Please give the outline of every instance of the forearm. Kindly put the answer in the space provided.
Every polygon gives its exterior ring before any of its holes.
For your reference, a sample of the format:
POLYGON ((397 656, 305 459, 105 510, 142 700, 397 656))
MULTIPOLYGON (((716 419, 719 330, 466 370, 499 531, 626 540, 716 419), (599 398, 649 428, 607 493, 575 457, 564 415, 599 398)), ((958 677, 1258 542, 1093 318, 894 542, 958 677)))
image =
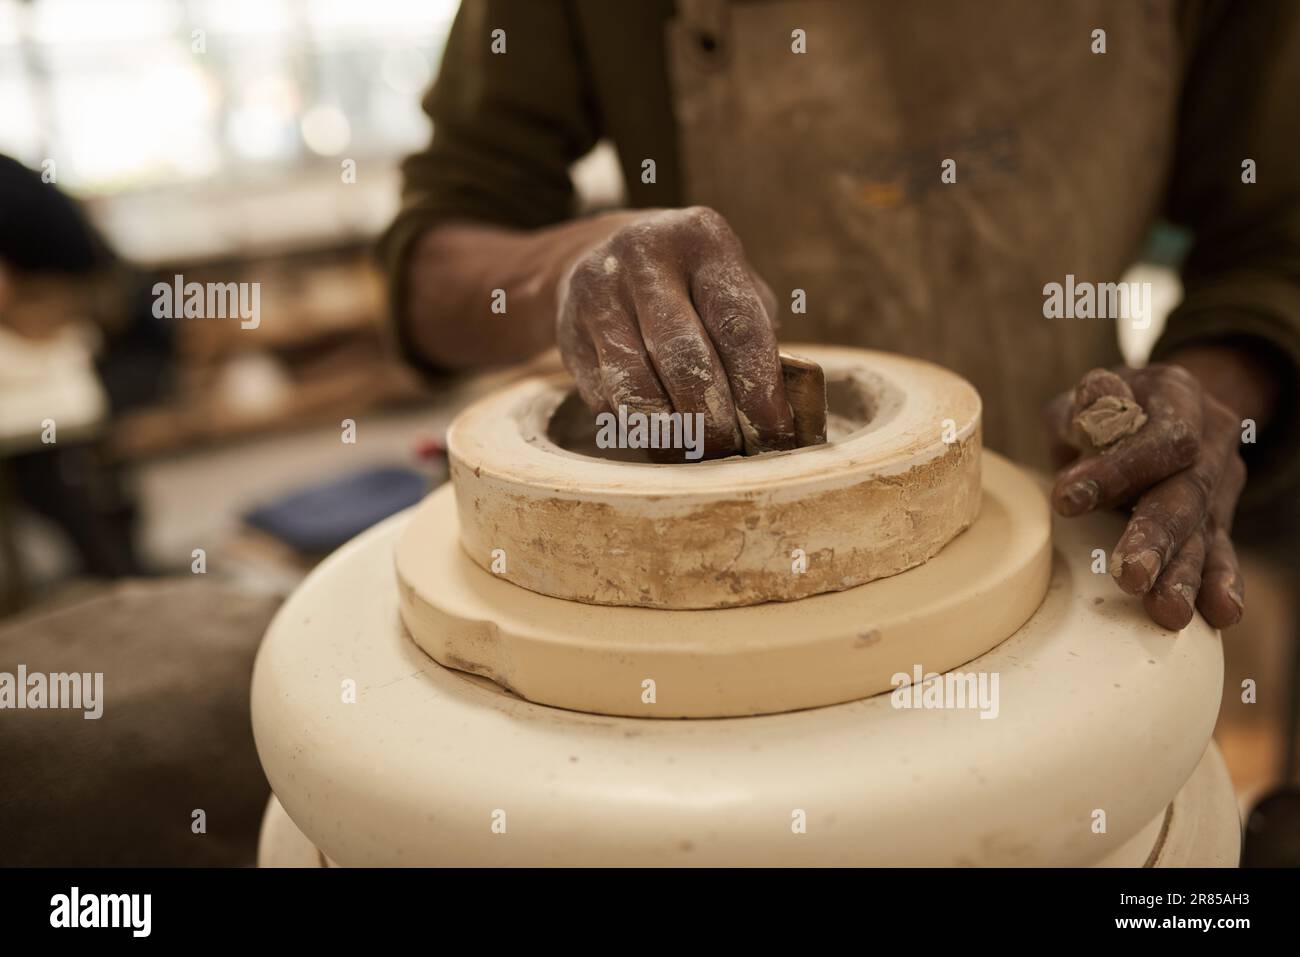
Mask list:
POLYGON ((557 286, 577 258, 643 212, 621 211, 577 220, 538 230, 525 231, 469 222, 447 222, 431 228, 415 242, 405 269, 406 307, 400 321, 406 324, 407 339, 420 356, 438 368, 459 370, 524 361, 554 344, 557 286), (491 310, 496 290, 504 291, 504 314, 491 310))
POLYGON ((1277 369, 1253 348, 1227 341, 1221 344, 1194 344, 1183 347, 1168 355, 1164 361, 1181 366, 1194 375, 1206 391, 1244 419, 1252 419, 1261 430, 1272 417, 1279 396, 1279 384, 1276 380, 1277 369))

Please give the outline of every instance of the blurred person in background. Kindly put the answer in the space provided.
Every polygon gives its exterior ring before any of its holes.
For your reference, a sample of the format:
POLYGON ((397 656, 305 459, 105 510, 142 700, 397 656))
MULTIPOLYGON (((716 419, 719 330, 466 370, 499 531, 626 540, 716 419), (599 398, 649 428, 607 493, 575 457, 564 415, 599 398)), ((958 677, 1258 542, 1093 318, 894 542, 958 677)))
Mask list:
MULTIPOLYGON (((94 368, 108 398, 109 417, 165 394, 170 374, 171 332, 151 315, 148 280, 118 258, 88 220, 80 206, 34 170, 0 154, 0 322, 14 338, 6 339, 19 364, 24 345, 38 346, 78 323, 91 323, 100 341, 94 368)), ((29 507, 59 527, 73 545, 85 574, 112 578, 142 573, 134 542, 136 509, 118 466, 112 462, 102 439, 78 436, 48 444, 37 441, 6 459, 16 495, 29 507)))
MULTIPOLYGON (((249 688, 254 652, 278 600, 188 575, 97 590, 84 600, 40 608, 0 630, 0 671, 103 672, 112 691, 103 721, 85 721, 80 711, 20 710, 7 713, 0 723, 0 835, 0 866, 247 866, 254 862, 258 829, 269 790, 258 763, 250 729, 249 688), (198 801, 211 817, 210 828, 194 831, 192 814, 198 801)), ((171 378, 171 332, 153 316, 149 279, 113 254, 77 204, 34 171, 0 156, 0 348, 9 347, 20 366, 26 351, 49 341, 72 323, 90 321, 102 336, 95 367, 111 416, 164 395, 171 378)), ((109 579, 142 574, 135 545, 136 507, 119 464, 109 455, 101 422, 98 430, 63 433, 49 446, 35 438, 1 463, 22 502, 57 525, 75 546, 84 573, 109 579)), ((29 381, 18 371, 12 384, 0 379, 0 400, 29 381)))

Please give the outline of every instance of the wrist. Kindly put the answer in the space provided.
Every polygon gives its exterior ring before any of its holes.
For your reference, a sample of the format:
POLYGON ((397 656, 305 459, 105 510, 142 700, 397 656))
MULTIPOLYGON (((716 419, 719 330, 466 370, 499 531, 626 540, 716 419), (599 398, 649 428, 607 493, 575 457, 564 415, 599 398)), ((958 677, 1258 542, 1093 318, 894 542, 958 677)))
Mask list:
POLYGON ((557 311, 567 292, 570 278, 575 268, 583 258, 621 229, 638 219, 645 214, 646 210, 618 210, 589 217, 559 228, 565 232, 549 245, 555 258, 552 264, 549 286, 553 291, 552 301, 557 311))
POLYGON ((1165 356, 1163 361, 1181 366, 1197 378, 1204 390, 1244 419, 1252 419, 1262 428, 1273 415, 1280 390, 1275 364, 1258 348, 1244 341, 1226 341, 1222 342, 1189 344, 1165 356))

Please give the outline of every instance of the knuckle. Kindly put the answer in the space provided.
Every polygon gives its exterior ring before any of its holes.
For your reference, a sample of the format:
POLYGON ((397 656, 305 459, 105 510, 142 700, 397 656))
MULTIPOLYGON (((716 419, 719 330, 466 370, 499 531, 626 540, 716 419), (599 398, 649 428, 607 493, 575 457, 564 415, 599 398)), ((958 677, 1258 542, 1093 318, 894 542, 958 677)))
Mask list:
POLYGON ((609 253, 615 256, 616 260, 625 258, 644 246, 648 239, 654 235, 656 228, 651 222, 638 221, 625 226, 620 229, 603 244, 603 249, 609 253))
POLYGON ((575 328, 593 330, 601 326, 602 305, 608 304, 608 297, 602 296, 596 288, 589 285, 575 285, 570 288, 561 317, 561 322, 571 325, 575 328))
POLYGON ((1178 462, 1191 462, 1199 453, 1200 439, 1199 432, 1193 424, 1182 418, 1176 418, 1169 423, 1165 437, 1168 445, 1178 462))
POLYGON ((721 349, 729 353, 754 348, 761 339, 755 336, 755 329, 758 324, 754 311, 741 306, 724 307, 714 320, 714 327, 715 344, 721 349))
POLYGON ((1199 506, 1198 512, 1203 512, 1207 510, 1212 497, 1215 486, 1215 478, 1200 469, 1192 469, 1190 473, 1191 487, 1194 491, 1194 505, 1199 506))
POLYGON ((618 258, 605 243, 584 254, 575 264, 570 277, 570 292, 578 294, 586 294, 595 289, 603 289, 608 287, 611 273, 617 271, 618 258))
POLYGON ((684 326, 652 343, 654 358, 661 364, 664 374, 668 376, 677 376, 686 374, 688 369, 699 368, 708 369, 708 353, 706 344, 698 334, 684 326))
POLYGON ((1161 364, 1152 368, 1157 380, 1164 384, 1189 389, 1199 389, 1199 382, 1189 371, 1182 366, 1174 364, 1161 364))
POLYGON ((727 228, 726 218, 720 213, 711 207, 702 205, 695 205, 682 210, 684 221, 693 226, 709 229, 727 228))
POLYGON ((665 255, 666 250, 676 245, 675 234, 671 221, 659 216, 652 216, 631 223, 623 227, 608 239, 604 245, 607 252, 613 255, 617 265, 635 268, 654 263, 665 255))
POLYGON ((1074 398, 1077 405, 1084 408, 1104 396, 1118 396, 1132 399, 1132 392, 1127 383, 1113 371, 1103 368, 1094 368, 1083 375, 1074 389, 1074 398))
POLYGON ((693 242, 701 242, 714 246, 731 247, 740 245, 726 218, 711 207, 703 206, 693 206, 683 210, 680 219, 681 226, 693 242))

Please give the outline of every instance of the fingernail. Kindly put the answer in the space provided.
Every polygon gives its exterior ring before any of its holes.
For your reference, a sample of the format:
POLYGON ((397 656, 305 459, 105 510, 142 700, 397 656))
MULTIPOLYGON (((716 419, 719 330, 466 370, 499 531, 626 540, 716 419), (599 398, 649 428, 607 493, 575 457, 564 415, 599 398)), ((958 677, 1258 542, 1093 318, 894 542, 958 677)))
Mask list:
POLYGON ((1189 624, 1194 614, 1195 594, 1187 584, 1179 583, 1158 594, 1154 592, 1148 593, 1144 601, 1153 619, 1162 627, 1171 631, 1180 631, 1189 624))
POLYGON ((1113 576, 1123 589, 1132 594, 1143 594, 1149 591, 1158 576, 1161 566, 1160 554, 1152 549, 1147 549, 1135 555, 1125 555, 1116 569, 1116 563, 1112 560, 1111 571, 1113 576), (1141 570, 1136 573, 1128 571, 1135 566, 1141 570))
POLYGON ((1066 516, 1073 516, 1085 513, 1096 506, 1099 495, 1099 485, 1093 480, 1085 480, 1073 483, 1065 488, 1062 494, 1062 499, 1066 507, 1066 516))
POLYGON ((1240 579, 1234 578, 1228 590, 1228 595, 1237 610, 1238 618, 1244 612, 1244 590, 1240 579))
POLYGON ((1144 590, 1149 589, 1154 583, 1160 571, 1161 565, 1161 557, 1157 551, 1149 549, 1140 553, 1137 558, 1138 563, 1146 574, 1146 586, 1144 590))

